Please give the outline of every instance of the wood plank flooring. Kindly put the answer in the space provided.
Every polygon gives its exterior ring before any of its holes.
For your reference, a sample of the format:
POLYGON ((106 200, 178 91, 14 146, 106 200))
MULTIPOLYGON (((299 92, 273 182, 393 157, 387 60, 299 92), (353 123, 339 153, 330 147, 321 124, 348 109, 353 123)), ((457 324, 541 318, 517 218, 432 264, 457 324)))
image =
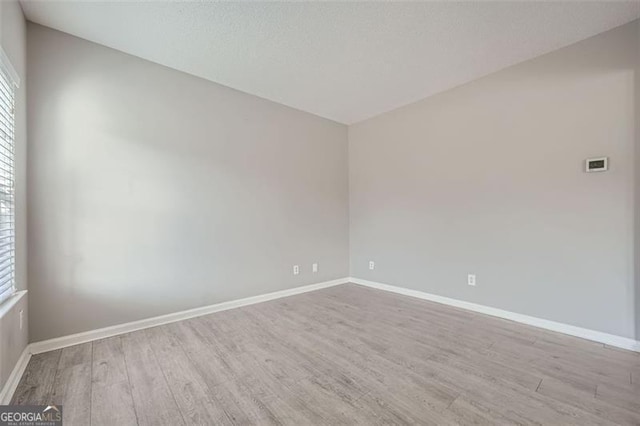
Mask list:
POLYGON ((290 425, 395 424, 522 424, 568 425, 615 424, 640 425, 640 354, 451 307, 360 286, 349 284, 196 318, 33 356, 13 398, 13 404, 63 404, 64 425, 161 425, 286 424, 290 425))

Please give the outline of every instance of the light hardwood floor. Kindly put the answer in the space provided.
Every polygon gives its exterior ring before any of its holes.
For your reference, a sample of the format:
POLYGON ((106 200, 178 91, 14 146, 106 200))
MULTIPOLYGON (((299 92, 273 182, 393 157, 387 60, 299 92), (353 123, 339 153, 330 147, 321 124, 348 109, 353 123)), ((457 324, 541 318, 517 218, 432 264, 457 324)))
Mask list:
POLYGON ((14 396, 13 404, 63 404, 65 425, 304 424, 546 424, 551 425, 640 424, 640 354, 430 302, 349 284, 196 318, 33 356, 14 396))

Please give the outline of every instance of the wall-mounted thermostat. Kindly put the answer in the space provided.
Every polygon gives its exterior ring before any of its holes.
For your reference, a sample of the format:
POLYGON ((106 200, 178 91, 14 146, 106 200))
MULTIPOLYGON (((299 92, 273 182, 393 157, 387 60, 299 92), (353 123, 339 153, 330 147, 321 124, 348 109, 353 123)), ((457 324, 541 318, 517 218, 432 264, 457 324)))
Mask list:
POLYGON ((593 158, 585 160, 585 172, 599 172, 608 170, 608 157, 603 157, 599 158, 593 158))

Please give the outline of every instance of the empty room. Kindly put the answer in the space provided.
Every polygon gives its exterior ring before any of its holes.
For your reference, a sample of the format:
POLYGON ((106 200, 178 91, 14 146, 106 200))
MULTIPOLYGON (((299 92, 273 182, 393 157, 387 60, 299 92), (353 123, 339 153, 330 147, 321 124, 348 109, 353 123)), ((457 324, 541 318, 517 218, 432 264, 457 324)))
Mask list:
POLYGON ((640 425, 640 1, 354 1, 0 0, 0 426, 257 425, 640 425))

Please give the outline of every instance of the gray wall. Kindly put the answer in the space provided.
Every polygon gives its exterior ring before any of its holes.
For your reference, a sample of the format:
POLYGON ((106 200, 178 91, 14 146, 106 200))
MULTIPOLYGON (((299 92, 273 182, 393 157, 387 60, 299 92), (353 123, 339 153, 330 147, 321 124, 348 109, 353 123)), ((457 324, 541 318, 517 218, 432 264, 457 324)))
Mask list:
MULTIPOLYGON (((16 211, 16 283, 18 290, 27 290, 27 272, 26 268, 27 250, 26 243, 27 239, 26 230, 26 149, 27 145, 26 122, 26 23, 20 6, 17 1, 0 1, 0 42, 21 80, 21 84, 16 92, 15 103, 15 135, 16 211)), ((27 308, 27 297, 22 297, 9 311, 0 316, 0 389, 4 386, 5 382, 27 344, 28 339, 26 322, 27 308), (19 313, 22 309, 24 311, 25 323, 21 331, 19 327, 19 313)))
POLYGON ((36 341, 191 308, 348 276, 348 242, 347 127, 246 94, 31 23, 28 27, 29 133, 29 209, 30 339, 36 341), (320 273, 311 274, 311 263, 319 262, 320 273), (293 264, 300 264, 301 275, 292 275, 293 264))
POLYGON ((636 36, 636 55, 637 65, 635 75, 635 102, 636 122, 635 169, 635 247, 634 253, 635 265, 635 305, 636 327, 635 334, 636 340, 640 341, 640 24, 638 22, 636 36))
POLYGON ((635 337, 634 262, 634 147, 635 141, 634 74, 637 70, 638 21, 427 99, 349 127, 350 235, 351 276, 410 288, 627 337, 635 337), (610 156, 610 172, 584 174, 583 159, 598 156, 610 156), (467 286, 467 273, 477 273, 477 287, 467 286), (367 261, 375 260, 377 269, 369 271, 367 261))
POLYGON ((23 294, 13 296, 16 299, 10 299, 4 302, 10 307, 7 312, 3 312, 0 316, 0 390, 3 388, 17 363, 28 343, 28 298, 23 294), (23 311, 23 325, 21 330, 20 326, 20 312, 23 311))
MULTIPOLYGON (((347 194, 347 132, 346 127, 138 59, 40 26, 29 24, 29 214, 30 240, 29 266, 32 342, 185 309, 346 276, 350 256, 352 275, 629 337, 640 337, 640 262, 636 261, 640 252, 640 154, 639 26, 636 22, 349 128, 349 190, 347 194), (609 155, 612 169, 599 175, 582 172, 585 157, 609 155), (466 286, 466 273, 478 274, 478 286, 466 286), (311 262, 320 262, 319 274, 310 274, 311 262), (302 265, 299 277, 291 274, 292 264, 302 265), (376 260, 376 270, 368 271, 367 261, 376 260)), ((26 288, 25 270, 18 283, 26 288)))

